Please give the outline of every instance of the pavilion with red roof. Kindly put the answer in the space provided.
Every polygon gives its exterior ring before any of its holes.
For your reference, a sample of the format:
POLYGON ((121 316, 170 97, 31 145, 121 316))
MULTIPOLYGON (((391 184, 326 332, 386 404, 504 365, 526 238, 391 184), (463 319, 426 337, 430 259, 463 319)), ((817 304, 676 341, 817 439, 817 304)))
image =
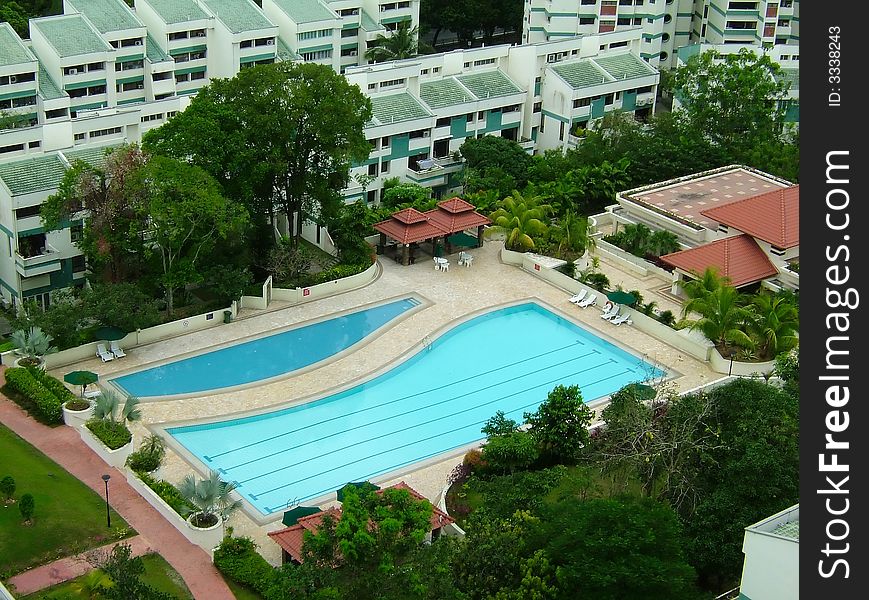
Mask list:
POLYGON ((482 229, 492 223, 489 219, 476 211, 473 205, 457 197, 437 203, 437 208, 424 212, 411 208, 404 209, 395 213, 388 219, 374 225, 374 229, 380 232, 380 241, 378 245, 378 253, 382 253, 388 238, 395 241, 401 249, 401 263, 407 265, 412 260, 411 247, 430 240, 434 245, 441 237, 446 241, 448 253, 451 237, 458 233, 464 236, 457 245, 472 244, 477 247, 482 246, 482 229), (462 233, 474 227, 477 231, 476 238, 462 233))
MULTIPOLYGON (((269 532, 268 536, 282 548, 283 562, 293 562, 299 564, 303 561, 302 554, 305 532, 316 533, 325 516, 329 515, 336 520, 340 519, 341 513, 341 508, 330 508, 325 511, 299 518, 296 523, 280 530, 269 532)), ((433 540, 439 536, 444 526, 454 522, 454 519, 435 506, 432 506, 431 527, 431 536, 433 540)), ((413 498, 428 502, 428 500, 402 481, 385 489, 403 489, 408 491, 413 498)), ((384 490, 377 490, 376 494, 382 494, 384 490)))

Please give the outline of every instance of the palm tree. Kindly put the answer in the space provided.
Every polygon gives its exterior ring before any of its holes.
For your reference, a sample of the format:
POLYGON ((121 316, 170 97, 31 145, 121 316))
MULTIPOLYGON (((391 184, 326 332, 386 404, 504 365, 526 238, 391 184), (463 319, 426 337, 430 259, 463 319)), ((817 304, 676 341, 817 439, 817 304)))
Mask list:
POLYGON ((797 346, 798 342, 799 314, 797 307, 787 298, 780 295, 760 294, 753 299, 755 316, 750 325, 751 330, 759 340, 759 350, 762 356, 772 358, 797 346))
POLYGON ((106 419, 113 422, 124 423, 128 421, 135 421, 141 418, 141 411, 139 407, 139 399, 133 396, 127 397, 121 410, 121 398, 113 392, 106 390, 96 399, 94 406, 94 418, 99 419, 106 419))
POLYGON ((586 249, 593 250, 596 244, 593 234, 594 228, 590 225, 587 217, 575 214, 572 210, 568 209, 553 228, 558 240, 558 251, 561 256, 568 252, 575 252, 581 256, 585 253, 586 249))
POLYGON ((100 569, 94 569, 84 576, 78 579, 70 585, 71 589, 78 597, 90 599, 94 599, 103 598, 105 591, 114 586, 114 583, 110 576, 100 569))
POLYGON ((705 297, 719 288, 729 284, 729 279, 725 277, 720 276, 714 267, 707 267, 702 274, 696 274, 697 278, 688 280, 684 280, 681 284, 681 288, 688 300, 683 306, 683 318, 692 310, 692 302, 701 299, 705 297))
POLYGON ((54 353, 58 351, 57 347, 50 345, 54 337, 44 332, 39 326, 29 327, 29 330, 18 330, 12 333, 11 340, 16 353, 20 356, 34 364, 40 362, 43 356, 47 354, 54 353))
POLYGON ((690 307, 690 311, 699 314, 700 318, 689 322, 691 330, 699 330, 711 341, 721 348, 727 349, 728 344, 744 348, 752 348, 755 344, 744 330, 752 317, 752 311, 745 307, 746 302, 745 296, 729 285, 722 285, 704 296, 695 298, 686 303, 685 307, 690 307))
POLYGON ((191 523, 197 527, 207 527, 215 525, 220 520, 224 522, 230 514, 241 506, 241 500, 232 500, 231 494, 236 488, 235 484, 222 481, 218 472, 210 469, 208 477, 198 481, 191 475, 187 475, 178 487, 180 494, 192 507, 184 507, 184 516, 192 514, 191 523))
POLYGON ((379 33, 374 43, 365 53, 365 58, 372 62, 379 62, 404 59, 416 56, 418 52, 419 27, 410 28, 410 21, 402 21, 389 37, 379 33))
POLYGON ((533 236, 545 234, 548 228, 544 220, 551 208, 548 204, 539 204, 539 197, 524 198, 518 191, 514 190, 512 196, 506 198, 501 202, 501 207, 489 216, 494 225, 493 230, 503 232, 506 236, 505 246, 508 250, 527 251, 535 248, 533 236))

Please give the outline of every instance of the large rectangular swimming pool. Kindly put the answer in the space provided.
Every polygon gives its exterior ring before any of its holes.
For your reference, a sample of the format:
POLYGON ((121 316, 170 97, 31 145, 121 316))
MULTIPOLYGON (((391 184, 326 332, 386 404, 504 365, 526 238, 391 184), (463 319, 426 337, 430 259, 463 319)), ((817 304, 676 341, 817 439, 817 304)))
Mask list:
POLYGON ((454 327, 417 354, 388 371, 364 383, 322 399, 265 414, 212 423, 169 428, 168 433, 209 468, 218 469, 225 480, 238 482, 238 491, 263 515, 281 511, 290 505, 326 495, 349 482, 372 478, 483 439, 480 428, 498 409, 520 422, 525 411, 534 411, 554 386, 578 384, 586 402, 606 396, 627 384, 662 375, 661 370, 537 304, 527 303, 489 312, 454 327))

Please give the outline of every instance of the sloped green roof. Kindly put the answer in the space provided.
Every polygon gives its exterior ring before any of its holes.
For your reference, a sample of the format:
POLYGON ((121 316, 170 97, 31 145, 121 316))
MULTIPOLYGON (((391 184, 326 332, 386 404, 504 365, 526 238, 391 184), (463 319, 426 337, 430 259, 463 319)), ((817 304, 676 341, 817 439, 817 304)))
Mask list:
POLYGON ((77 160, 82 160, 97 168, 104 168, 106 161, 106 153, 120 146, 118 143, 99 147, 93 147, 75 150, 66 150, 61 152, 71 164, 77 160))
POLYGON ((475 101, 477 98, 453 78, 450 77, 435 81, 426 81, 420 84, 420 97, 427 105, 435 109, 475 101))
POLYGON ((377 125, 386 124, 430 116, 429 112, 408 92, 401 92, 377 97, 371 97, 373 120, 372 124, 377 125))
POLYGON ((552 66, 551 69, 574 89, 578 89, 601 84, 611 80, 592 63, 590 59, 583 59, 579 61, 552 66))
POLYGON ((0 179, 6 184, 13 196, 23 195, 35 192, 55 189, 59 186, 66 169, 65 165, 57 154, 49 154, 0 164, 0 179))
POLYGON ((69 14, 30 20, 30 26, 39 30, 61 58, 66 57, 103 52, 113 51, 112 47, 98 34, 85 18, 78 14, 69 14))
POLYGON ((39 64, 38 79, 38 89, 41 96, 46 100, 50 100, 64 97, 66 95, 54 81, 50 76, 42 64, 39 64))
POLYGON ((231 32, 235 33, 270 28, 274 26, 251 0, 200 0, 231 32))
POLYGON ((277 41, 277 55, 280 61, 287 62, 301 59, 300 56, 285 44, 281 38, 279 37, 277 41))
POLYGON ((628 53, 619 55, 602 57, 596 57, 592 59, 595 62, 616 80, 622 80, 653 75, 657 72, 644 61, 635 55, 628 53))
POLYGON ((273 0, 274 4, 280 8, 292 21, 298 24, 336 19, 335 15, 318 0, 273 0))
POLYGON ((369 32, 385 30, 384 26, 378 22, 362 8, 360 8, 361 17, 360 22, 362 29, 369 32))
POLYGON ((162 49, 154 38, 148 33, 146 41, 146 56, 152 64, 165 61, 172 60, 172 58, 165 52, 162 49))
POLYGON ((193 0, 145 0, 154 10, 163 21, 168 24, 173 24, 209 18, 209 15, 193 0))
POLYGON ((799 540, 799 520, 796 520, 778 525, 771 533, 792 539, 799 540))
POLYGON ((73 8, 87 17, 98 30, 103 33, 144 27, 143 23, 137 18, 123 0, 67 0, 73 8))
POLYGON ((12 65, 36 61, 35 57, 22 42, 17 34, 7 21, 0 24, 0 66, 12 65))
POLYGON ((501 70, 493 70, 477 73, 472 73, 455 77, 478 98, 483 99, 513 94, 522 93, 522 90, 515 85, 501 70))

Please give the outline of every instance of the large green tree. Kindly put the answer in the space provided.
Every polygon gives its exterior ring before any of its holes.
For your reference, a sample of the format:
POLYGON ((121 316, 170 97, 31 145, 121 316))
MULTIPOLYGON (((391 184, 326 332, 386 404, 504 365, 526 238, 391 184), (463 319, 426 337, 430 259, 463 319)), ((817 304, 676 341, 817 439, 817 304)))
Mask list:
POLYGON ((500 207, 489 216, 493 223, 493 230, 504 234, 506 238, 505 247, 510 250, 523 251, 533 250, 535 246, 534 237, 544 235, 548 229, 546 218, 552 208, 548 205, 541 203, 539 197, 525 197, 514 189, 513 194, 503 200, 500 207))
POLYGON ((533 158, 517 143, 504 137, 484 135, 478 138, 469 137, 462 144, 459 150, 465 161, 465 188, 467 192, 474 192, 493 189, 498 190, 502 197, 508 195, 514 189, 522 189, 528 181, 528 170, 533 158))
POLYGON ((372 62, 381 62, 405 59, 415 57, 418 51, 419 26, 410 27, 411 21, 403 21, 398 24, 397 28, 388 35, 378 34, 375 40, 365 53, 365 58, 372 62))
POLYGON ((341 192, 348 184, 350 164, 366 159, 371 149, 362 130, 371 117, 371 102, 358 88, 326 65, 284 62, 245 69, 231 79, 214 80, 197 94, 188 108, 163 126, 145 135, 145 146, 165 155, 190 161, 206 170, 223 185, 229 197, 243 202, 255 219, 272 219, 277 211, 290 216, 302 215, 295 220, 294 240, 299 238, 303 219, 327 220, 341 202, 341 192))
POLYGON ((537 443, 543 457, 556 464, 569 464, 576 461, 582 449, 589 441, 588 427, 591 422, 593 413, 583 401, 579 387, 575 385, 569 386, 558 385, 548 395, 535 412, 525 414, 525 421, 531 426, 530 434, 537 443))
POLYGON ((742 49, 737 53, 722 55, 713 50, 708 51, 691 58, 685 66, 676 70, 672 77, 672 88, 681 105, 679 115, 686 120, 692 129, 701 132, 718 145, 740 149, 752 146, 759 140, 774 140, 782 131, 784 112, 780 101, 785 99, 789 83, 778 78, 782 69, 765 53, 759 56, 748 49, 742 49))
POLYGON ((0 22, 8 22, 20 37, 25 39, 29 38, 29 19, 32 15, 28 10, 25 3, 21 3, 14 0, 0 0, 0 22))

